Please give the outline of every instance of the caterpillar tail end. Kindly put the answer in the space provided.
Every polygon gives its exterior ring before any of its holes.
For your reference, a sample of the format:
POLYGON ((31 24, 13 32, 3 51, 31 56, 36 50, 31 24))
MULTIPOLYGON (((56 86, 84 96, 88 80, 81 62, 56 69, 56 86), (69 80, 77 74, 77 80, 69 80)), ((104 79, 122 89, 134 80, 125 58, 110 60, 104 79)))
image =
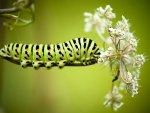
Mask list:
POLYGON ((10 57, 6 52, 4 48, 0 49, 0 57, 4 58, 9 57, 10 57))
POLYGON ((0 49, 0 58, 2 58, 6 60, 16 64, 19 65, 20 65, 20 62, 16 61, 18 60, 13 60, 11 56, 9 54, 5 49, 5 48, 6 47, 0 49))
POLYGON ((0 49, 0 57, 4 57, 4 53, 3 52, 2 53, 3 49, 0 49))

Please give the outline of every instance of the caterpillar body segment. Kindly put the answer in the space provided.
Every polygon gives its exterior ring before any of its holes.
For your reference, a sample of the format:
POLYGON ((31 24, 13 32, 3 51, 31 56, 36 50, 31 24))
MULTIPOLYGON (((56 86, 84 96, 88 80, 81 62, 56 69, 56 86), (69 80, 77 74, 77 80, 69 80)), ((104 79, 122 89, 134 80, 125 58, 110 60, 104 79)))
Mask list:
MULTIPOLYGON (((31 52, 33 48, 33 44, 21 44, 20 46, 19 44, 20 52, 19 53, 21 54, 17 54, 17 52, 13 54, 15 55, 15 54, 20 56, 20 59, 17 60, 20 62, 22 67, 26 67, 28 64, 32 63, 33 57, 33 53, 31 52)), ((19 50, 18 49, 18 51, 19 51, 19 50)))
POLYGON ((20 63, 22 67, 27 67, 27 66, 32 64, 32 66, 36 69, 37 69, 42 65, 43 65, 47 68, 49 68, 53 66, 53 65, 57 65, 61 68, 65 66, 67 64, 73 64, 77 62, 79 62, 83 64, 84 65, 89 65, 93 62, 90 61, 95 60, 96 62, 100 54, 100 49, 97 45, 92 39, 86 38, 76 38, 62 43, 54 44, 27 44, 19 43, 21 44, 15 43, 11 43, 7 45, 3 46, 5 47, 0 50, 0 56, 6 58, 16 61, 20 63))
POLYGON ((46 44, 44 48, 44 64, 46 68, 49 68, 53 66, 53 64, 56 64, 55 51, 55 45, 53 44, 46 44))
POLYGON ((65 41, 67 42, 63 43, 64 50, 67 58, 68 59, 68 63, 73 63, 75 60, 76 56, 74 50, 70 41, 65 41))

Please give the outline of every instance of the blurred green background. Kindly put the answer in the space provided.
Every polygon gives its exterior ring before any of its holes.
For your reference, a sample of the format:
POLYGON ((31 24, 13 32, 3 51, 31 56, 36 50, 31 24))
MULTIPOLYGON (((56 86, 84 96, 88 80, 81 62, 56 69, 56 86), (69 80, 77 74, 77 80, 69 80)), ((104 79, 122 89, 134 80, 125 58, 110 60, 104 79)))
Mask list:
MULTIPOLYGON (((23 69, 21 66, 16 65, 4 60, 0 59, 0 113, 110 113, 115 112, 111 109, 103 107, 104 98, 105 94, 110 90, 112 77, 108 66, 104 66, 99 64, 94 65, 85 67, 66 67, 61 70, 55 67, 49 70, 44 69, 46 68, 41 68, 37 71, 32 68, 23 69)), ((84 19, 83 12, 94 12, 96 8, 100 6, 104 7, 108 4, 110 4, 117 16, 118 21, 123 14, 128 19, 131 24, 131 29, 134 33, 139 39, 139 44, 138 49, 139 53, 144 53, 149 60, 150 50, 149 38, 150 28, 150 5, 149 0, 35 0, 35 22, 25 27, 19 28, 12 31, 9 31, 2 26, 2 22, 0 22, 0 49, 5 44, 12 42, 40 43, 53 43, 62 42, 77 37, 83 37, 83 36, 91 38, 97 42, 101 46, 103 46, 98 36, 94 32, 86 33, 84 31, 84 19)), ((128 94, 125 94, 123 100, 125 105, 119 109, 116 113, 150 113, 150 101, 149 97, 150 93, 150 63, 148 59, 141 71, 141 80, 139 81, 141 86, 138 95, 133 98, 128 94)), ((7 2, 3 4, 6 4, 12 0, 1 0, 1 2, 7 2)))

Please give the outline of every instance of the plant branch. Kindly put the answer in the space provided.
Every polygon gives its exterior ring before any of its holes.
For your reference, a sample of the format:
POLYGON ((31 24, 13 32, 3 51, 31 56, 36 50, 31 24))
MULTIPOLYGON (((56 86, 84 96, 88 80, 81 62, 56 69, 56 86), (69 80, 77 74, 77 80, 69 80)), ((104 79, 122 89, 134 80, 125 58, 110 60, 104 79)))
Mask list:
POLYGON ((22 9, 27 7, 31 5, 33 2, 33 0, 24 0, 24 3, 20 6, 18 6, 10 8, 0 9, 0 14, 9 13, 17 12, 18 11, 22 10, 22 9))

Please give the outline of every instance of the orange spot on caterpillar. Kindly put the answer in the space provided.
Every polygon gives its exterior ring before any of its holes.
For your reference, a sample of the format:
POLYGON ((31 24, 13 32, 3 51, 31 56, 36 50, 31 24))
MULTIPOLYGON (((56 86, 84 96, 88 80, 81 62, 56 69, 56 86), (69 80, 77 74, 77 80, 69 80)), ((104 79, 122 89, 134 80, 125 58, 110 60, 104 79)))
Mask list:
POLYGON ((26 56, 23 58, 27 59, 26 56))

